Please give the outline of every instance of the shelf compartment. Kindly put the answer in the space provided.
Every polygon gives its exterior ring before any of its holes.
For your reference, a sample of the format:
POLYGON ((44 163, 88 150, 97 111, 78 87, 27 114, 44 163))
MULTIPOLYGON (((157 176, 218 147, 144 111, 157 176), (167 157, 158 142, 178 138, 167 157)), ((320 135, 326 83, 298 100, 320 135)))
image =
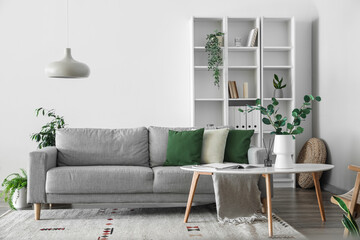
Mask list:
POLYGON ((194 74, 194 83, 195 99, 222 99, 224 98, 223 93, 223 71, 220 72, 221 76, 220 81, 220 87, 215 86, 214 83, 214 79, 212 71, 205 71, 201 70, 199 71, 195 71, 194 74))
POLYGON ((248 97, 251 98, 259 98, 260 96, 260 85, 258 81, 258 71, 256 71, 256 66, 254 69, 244 68, 230 68, 229 66, 228 76, 228 80, 231 81, 235 81, 237 86, 238 94, 240 98, 243 98, 243 85, 246 81, 248 84, 248 97))
POLYGON ((274 74, 277 74, 280 79, 282 78, 284 79, 283 84, 286 84, 286 86, 283 90, 284 95, 284 99, 290 98, 294 97, 292 95, 292 87, 291 70, 289 69, 285 69, 275 68, 273 69, 264 69, 263 74, 263 98, 272 100, 271 99, 273 96, 274 89, 273 82, 274 74))
POLYGON ((205 46, 206 42, 206 38, 208 34, 214 33, 215 30, 222 31, 223 33, 223 22, 222 18, 194 18, 194 46, 205 46))
MULTIPOLYGON (((242 46, 246 46, 250 32, 253 28, 258 27, 258 22, 257 18, 228 18, 228 46, 231 47, 235 47, 235 37, 240 37, 242 46)), ((257 40, 255 44, 255 46, 259 46, 259 38, 257 38, 257 40)))
POLYGON ((214 124, 214 126, 219 126, 224 125, 223 120, 223 102, 221 101, 196 101, 195 104, 195 126, 200 127, 204 127, 208 125, 209 124, 214 124))
POLYGON ((252 51, 248 51, 244 52, 237 51, 235 52, 229 52, 228 55, 228 63, 229 67, 243 66, 246 67, 256 67, 257 63, 257 59, 256 54, 257 52, 252 51))
POLYGON ((286 46, 292 46, 291 41, 291 18, 264 18, 263 23, 263 46, 267 47, 286 46))
POLYGON ((268 52, 264 52, 263 57, 263 63, 266 69, 266 66, 291 66, 291 52, 285 51, 278 52, 272 51, 268 52))

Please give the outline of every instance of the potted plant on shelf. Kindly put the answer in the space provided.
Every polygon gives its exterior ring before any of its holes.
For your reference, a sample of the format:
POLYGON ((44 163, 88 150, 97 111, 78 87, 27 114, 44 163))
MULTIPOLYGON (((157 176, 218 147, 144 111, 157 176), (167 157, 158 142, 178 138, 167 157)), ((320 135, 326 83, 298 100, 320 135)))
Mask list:
POLYGON ((21 169, 23 176, 17 173, 13 173, 6 177, 2 183, 2 187, 5 187, 4 192, 0 193, 0 197, 4 197, 5 203, 6 201, 9 205, 11 209, 16 210, 22 208, 24 208, 28 206, 27 201, 27 175, 25 170, 21 169))
POLYGON ((211 34, 208 34, 206 38, 207 41, 205 46, 205 50, 208 54, 208 71, 212 70, 213 71, 214 81, 214 85, 220 87, 220 71, 219 67, 223 64, 222 52, 221 47, 223 44, 223 39, 224 33, 215 30, 215 32, 211 34))
POLYGON ((286 83, 285 85, 282 85, 283 79, 282 77, 279 81, 278 75, 274 74, 273 85, 275 89, 274 90, 273 97, 276 98, 283 98, 283 91, 282 89, 286 87, 286 83))
MULTIPOLYGON (((251 112, 257 110, 263 115, 262 122, 267 125, 271 125, 274 129, 270 134, 275 134, 274 147, 273 152, 277 155, 276 157, 275 168, 292 168, 292 162, 291 155, 294 151, 294 143, 295 135, 301 134, 305 130, 300 126, 301 122, 305 121, 306 117, 311 112, 312 108, 310 107, 312 101, 316 101, 320 102, 321 100, 320 96, 314 97, 311 95, 304 95, 304 102, 300 108, 296 108, 292 110, 292 115, 293 119, 290 123, 288 118, 278 113, 279 109, 279 103, 276 98, 272 98, 272 103, 271 103, 265 107, 261 105, 261 100, 259 99, 256 100, 256 106, 248 106, 249 108, 248 112, 251 112)), ((240 113, 245 110, 239 109, 240 113)))
POLYGON ((63 117, 55 114, 55 109, 47 110, 43 108, 39 108, 35 110, 37 116, 41 115, 49 117, 53 119, 48 123, 44 125, 41 129, 39 133, 34 133, 31 135, 31 139, 39 143, 38 146, 39 149, 49 146, 55 146, 55 134, 57 129, 60 129, 65 127, 66 125, 63 117))

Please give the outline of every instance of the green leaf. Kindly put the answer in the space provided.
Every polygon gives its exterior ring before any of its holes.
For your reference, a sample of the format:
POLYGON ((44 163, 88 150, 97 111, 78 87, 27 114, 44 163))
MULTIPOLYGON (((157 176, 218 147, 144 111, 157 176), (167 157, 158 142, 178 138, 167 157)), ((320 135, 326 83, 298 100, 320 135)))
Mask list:
POLYGON ((261 104, 261 99, 256 99, 256 103, 255 101, 256 106, 262 105, 261 104))
POLYGON ((278 120, 282 119, 282 115, 280 114, 278 114, 274 117, 278 120))
POLYGON ((298 118, 294 119, 293 123, 294 121, 294 126, 299 126, 301 124, 301 120, 298 118))
POLYGON ((287 123, 287 127, 290 131, 291 130, 295 127, 290 123, 287 123))
POLYGON ((270 120, 267 118, 263 118, 262 120, 264 124, 269 125, 271 124, 270 120))
POLYGON ((349 211, 346 205, 341 198, 338 197, 334 195, 335 196, 332 196, 337 202, 341 209, 346 213, 350 212, 349 211))
POLYGON ((316 96, 318 97, 315 97, 315 100, 319 102, 321 101, 321 97, 320 96, 316 96))
POLYGON ((274 109, 274 106, 271 104, 270 103, 267 107, 268 110, 270 110, 274 109))
POLYGON ((240 112, 244 112, 244 110, 240 108, 237 110, 240 112))
POLYGON ((300 116, 304 119, 305 119, 307 115, 304 113, 303 112, 300 116))
POLYGON ((278 82, 279 80, 279 79, 277 75, 275 74, 274 73, 274 77, 278 82))
POLYGON ((286 83, 285 85, 281 86, 280 89, 282 89, 286 87, 286 83))
POLYGON ((304 101, 308 103, 309 101, 310 103, 310 99, 311 100, 309 95, 305 95, 304 97, 304 101))
POLYGON ((294 111, 292 113, 293 118, 294 117, 298 117, 298 113, 294 111))
POLYGON ((303 112, 306 114, 310 114, 311 111, 311 107, 310 109, 308 108, 304 109, 303 108, 303 112))

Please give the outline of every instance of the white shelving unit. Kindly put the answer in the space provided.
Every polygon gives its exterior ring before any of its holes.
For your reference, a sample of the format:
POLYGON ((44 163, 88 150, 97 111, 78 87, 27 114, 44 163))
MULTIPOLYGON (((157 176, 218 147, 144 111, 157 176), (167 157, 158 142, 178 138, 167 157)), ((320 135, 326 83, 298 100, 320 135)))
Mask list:
MULTIPOLYGON (((220 125, 229 125, 229 108, 235 106, 243 106, 255 104, 255 100, 260 98, 263 104, 271 103, 274 88, 272 82, 274 73, 283 78, 287 85, 284 91, 284 98, 279 99, 280 113, 289 117, 294 106, 295 92, 295 37, 294 18, 277 18, 259 17, 249 18, 227 17, 192 17, 191 22, 191 76, 192 98, 192 126, 205 126, 209 124, 220 125), (205 48, 207 34, 214 33, 215 29, 224 33, 224 44, 222 48, 223 64, 221 71, 220 88, 213 85, 214 80, 212 71, 207 71, 207 55, 205 48), (236 81, 240 99, 230 99, 228 92, 228 81, 236 81), (252 28, 258 28, 258 37, 254 47, 246 47, 248 36, 252 28), (243 97, 243 82, 248 82, 249 94, 248 98, 243 97), (235 37, 241 37, 243 47, 236 47, 234 43, 235 37)), ((262 146, 263 139, 269 142, 271 129, 261 125, 259 130, 253 136, 252 145, 262 146)), ((274 179, 275 187, 295 187, 295 176, 287 174, 274 179)))
MULTIPOLYGON (((263 17, 261 20, 261 53, 262 69, 261 67, 262 104, 266 105, 272 102, 271 99, 274 88, 272 82, 274 74, 284 78, 284 84, 287 84, 287 87, 283 89, 284 93, 284 98, 278 98, 280 109, 279 113, 286 116, 291 117, 291 112, 295 105, 295 33, 295 23, 294 18, 285 18, 263 17)), ((274 175, 274 187, 295 187, 295 174, 274 175)), ((271 137, 274 137, 269 133, 273 130, 263 123, 262 128, 262 136, 267 143, 271 137)), ((271 157, 275 160, 275 155, 271 157)), ((295 152, 294 154, 294 163, 295 161, 295 152)))

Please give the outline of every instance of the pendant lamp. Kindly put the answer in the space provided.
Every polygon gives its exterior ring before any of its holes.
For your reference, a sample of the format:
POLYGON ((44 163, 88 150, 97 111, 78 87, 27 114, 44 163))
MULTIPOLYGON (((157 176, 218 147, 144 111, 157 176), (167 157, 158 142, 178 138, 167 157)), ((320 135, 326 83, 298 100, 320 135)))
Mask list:
POLYGON ((45 70, 46 75, 51 78, 85 78, 89 76, 90 72, 90 70, 88 66, 84 63, 74 60, 71 54, 71 48, 69 48, 69 5, 68 0, 66 0, 66 4, 67 8, 66 12, 67 14, 66 18, 67 22, 67 47, 65 50, 65 56, 62 60, 53 62, 48 65, 45 70))

